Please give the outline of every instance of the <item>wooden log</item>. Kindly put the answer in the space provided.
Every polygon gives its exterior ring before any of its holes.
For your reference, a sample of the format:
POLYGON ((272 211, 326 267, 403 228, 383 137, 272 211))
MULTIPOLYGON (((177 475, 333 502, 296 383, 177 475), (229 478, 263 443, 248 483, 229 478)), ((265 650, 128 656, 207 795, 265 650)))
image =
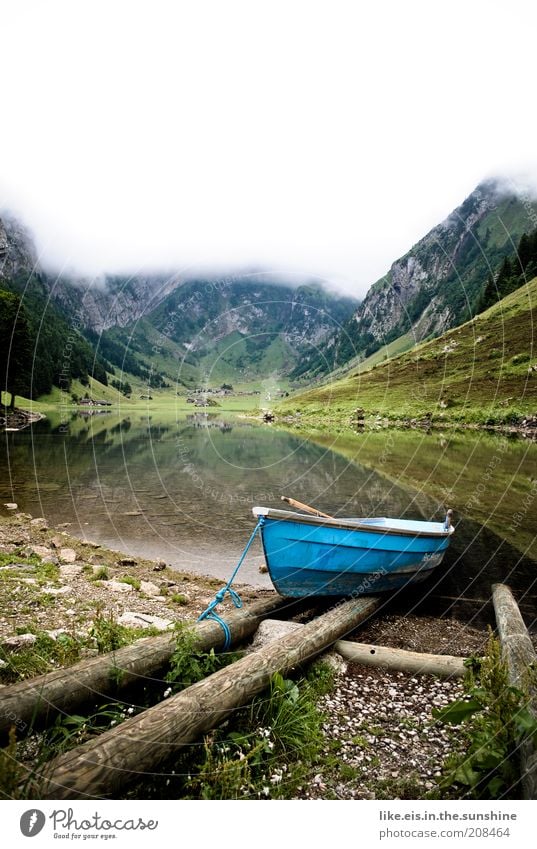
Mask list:
POLYGON ((430 674, 440 677, 463 677, 466 670, 463 657, 413 652, 394 648, 340 640, 335 643, 334 650, 340 654, 346 659, 367 666, 382 667, 414 674, 430 674))
MULTIPOLYGON (((503 584, 494 584, 492 588, 494 608, 503 657, 507 665, 509 682, 524 693, 524 704, 537 721, 537 656, 516 602, 509 587, 503 584)), ((531 738, 524 738, 519 747, 522 790, 524 799, 537 799, 537 748, 531 738)))
MULTIPOLYGON (((81 661, 68 668, 63 668, 5 688, 0 691, 0 733, 6 734, 13 724, 16 728, 19 739, 32 728, 41 727, 53 721, 58 714, 70 714, 91 699, 96 701, 114 694, 124 687, 137 683, 165 667, 175 650, 177 639, 175 634, 169 632, 158 636, 143 638, 130 645, 109 653, 81 661)), ((263 599, 244 608, 226 613, 225 618, 230 628, 233 643, 239 643, 254 633, 260 621, 280 608, 290 605, 275 593, 271 598, 263 599)), ((191 624, 197 638, 199 651, 221 648, 224 643, 224 632, 219 624, 211 620, 191 624)))
MULTIPOLYGON (((339 653, 344 659, 367 666, 382 667, 414 674, 431 674, 440 677, 463 677, 466 670, 464 663, 465 658, 446 655, 438 655, 423 653, 418 653, 394 648, 348 641, 339 639, 333 646, 333 651, 339 653)), ((253 651, 264 646, 293 631, 303 628, 304 625, 294 622, 282 621, 266 618, 256 631, 251 647, 253 651)))
POLYGON ((114 796, 125 783, 134 777, 141 778, 145 772, 154 773, 162 761, 186 745, 196 742, 206 732, 226 720, 231 712, 245 705, 269 685, 272 675, 277 672, 284 674, 300 663, 309 660, 340 638, 349 633, 374 612, 382 601, 376 597, 369 597, 344 602, 306 625, 302 629, 279 640, 219 671, 150 709, 52 761, 33 779, 39 798, 69 799, 114 796))

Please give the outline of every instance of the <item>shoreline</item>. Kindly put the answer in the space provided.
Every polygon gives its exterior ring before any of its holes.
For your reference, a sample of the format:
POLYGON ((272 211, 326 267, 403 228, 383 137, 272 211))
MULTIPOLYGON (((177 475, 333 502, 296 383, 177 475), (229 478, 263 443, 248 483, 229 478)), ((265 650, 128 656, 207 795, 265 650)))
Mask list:
MULTIPOLYGON (((96 616, 111 616, 116 622, 131 623, 132 640, 196 618, 223 583, 218 579, 171 570, 166 563, 125 555, 92 542, 83 542, 31 515, 14 511, 0 518, 0 542, 2 603, 0 678, 4 687, 14 680, 9 673, 10 658, 19 659, 43 633, 54 641, 62 634, 77 635, 79 639, 90 633, 96 616)), ((431 711, 462 695, 461 680, 440 680, 429 675, 414 675, 344 663, 337 672, 332 690, 320 698, 317 708, 322 712, 324 743, 315 762, 301 764, 306 779, 297 787, 290 787, 286 798, 308 799, 436 798, 438 777, 447 753, 458 745, 458 730, 437 726, 431 711)), ((364 624, 352 639, 441 654, 478 654, 487 640, 487 630, 470 627, 458 620, 389 614, 364 624)), ((237 585, 245 605, 274 592, 237 585)), ((267 798, 280 798, 286 787, 279 785, 265 794, 267 798)), ((94 656, 98 651, 85 648, 77 659, 94 656)), ((65 665, 54 660, 51 668, 65 665)), ((32 677, 46 668, 21 677, 32 677)))
MULTIPOLYGON (((300 430, 315 432, 331 429, 336 433, 351 433, 359 435, 364 433, 395 430, 402 431, 411 430, 425 432, 436 431, 440 432, 445 430, 481 432, 493 435, 508 435, 537 440, 537 415, 527 415, 520 424, 489 424, 485 422, 463 421, 421 416, 392 419, 384 416, 369 414, 364 419, 356 420, 348 416, 335 418, 313 414, 309 417, 307 412, 299 412, 290 415, 286 414, 281 415, 276 411, 269 424, 282 426, 291 431, 300 430)), ((263 422, 263 417, 257 417, 258 421, 263 422)))
POLYGON ((3 411, 0 415, 0 432, 17 432, 47 417, 43 413, 22 409, 17 407, 12 410, 4 407, 3 411))

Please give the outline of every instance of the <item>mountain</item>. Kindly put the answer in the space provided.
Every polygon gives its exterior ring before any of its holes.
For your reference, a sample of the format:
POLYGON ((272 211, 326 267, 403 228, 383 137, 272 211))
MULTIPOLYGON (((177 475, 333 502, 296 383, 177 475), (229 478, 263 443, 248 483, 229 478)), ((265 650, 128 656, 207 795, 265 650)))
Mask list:
MULTIPOLYGON (((522 234, 534 228, 537 221, 537 202, 510 190, 500 180, 489 180, 482 183, 441 223, 434 228, 402 257, 394 262, 386 275, 373 285, 349 322, 331 341, 326 355, 331 357, 335 368, 356 358, 362 359, 395 340, 406 336, 404 343, 399 346, 408 348, 426 338, 435 336, 469 319, 480 306, 483 293, 492 270, 498 267, 503 257, 511 253, 522 234)), ((318 365, 317 361, 311 361, 308 371, 309 376, 315 375, 318 365)))
POLYGON ((106 384, 107 378, 105 365, 88 342, 75 328, 72 315, 65 314, 51 299, 47 278, 39 268, 32 238, 24 226, 14 218, 4 214, 0 220, 0 350, 0 388, 12 390, 21 395, 36 397, 50 391, 53 384, 67 391, 73 379, 79 379, 87 385, 90 374, 106 384))
POLYGON ((482 424, 517 424, 530 415, 534 427, 537 422, 537 361, 534 348, 534 330, 537 320, 537 278, 534 278, 474 318, 432 340, 420 343, 408 351, 378 364, 366 371, 351 371, 346 377, 292 396, 288 402, 282 402, 280 414, 293 416, 300 410, 300 425, 305 427, 318 426, 332 430, 363 416, 377 416, 392 420, 422 420, 423 425, 474 422, 482 424))
POLYGON ((148 308, 144 317, 122 328, 116 326, 91 339, 107 361, 136 374, 135 359, 145 373, 149 369, 187 386, 200 382, 213 384, 225 380, 246 383, 276 374, 280 377, 290 376, 306 353, 322 350, 325 340, 351 316, 357 305, 356 300, 329 292, 315 282, 294 286, 264 273, 198 278, 182 282, 153 309, 148 308))
MULTIPOLYGON (((90 376, 103 382, 120 372, 112 384, 127 388, 129 375, 140 379, 151 388, 166 387, 175 381, 186 386, 224 380, 242 383, 290 376, 304 356, 321 352, 327 339, 352 316, 359 302, 327 290, 314 281, 298 285, 262 272, 188 278, 178 273, 162 274, 110 275, 95 281, 53 275, 40 268, 32 239, 22 224, 10 216, 0 218, 0 289, 15 294, 21 305, 20 314, 28 324, 33 358, 17 370, 28 372, 28 380, 16 392, 35 396, 50 391, 53 384, 67 390, 75 377, 87 385, 90 376)), ((0 309, 0 319, 9 324, 18 307, 8 298, 0 309)), ((3 358, 8 361, 8 334, 5 334, 3 358)))

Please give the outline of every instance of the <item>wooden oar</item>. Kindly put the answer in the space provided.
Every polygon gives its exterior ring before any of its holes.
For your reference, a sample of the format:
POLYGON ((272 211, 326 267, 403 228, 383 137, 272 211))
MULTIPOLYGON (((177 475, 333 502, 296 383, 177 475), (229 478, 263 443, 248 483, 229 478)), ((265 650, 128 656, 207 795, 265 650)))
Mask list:
POLYGON ((281 496, 281 500, 289 504, 289 505, 302 510, 316 516, 330 519, 335 518, 321 511, 288 497, 281 496))

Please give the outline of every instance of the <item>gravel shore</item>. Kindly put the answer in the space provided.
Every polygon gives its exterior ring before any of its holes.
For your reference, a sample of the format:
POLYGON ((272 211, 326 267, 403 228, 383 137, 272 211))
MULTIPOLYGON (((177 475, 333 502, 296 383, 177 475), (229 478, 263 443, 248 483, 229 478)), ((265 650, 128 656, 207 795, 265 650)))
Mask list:
MULTIPOLYGON (((134 558, 70 536, 65 530, 49 528, 46 521, 11 509, 0 518, 0 603, 2 607, 0 634, 4 670, 9 659, 10 644, 26 632, 88 632, 97 608, 119 619, 130 613, 140 615, 140 627, 152 620, 164 623, 195 619, 213 597, 222 582, 213 578, 174 571, 164 563, 134 558)), ((322 757, 294 797, 302 799, 324 799, 421 798, 435 792, 436 780, 448 752, 457 747, 457 730, 437 724, 431 711, 462 695, 461 679, 441 680, 428 675, 413 675, 351 664, 337 674, 335 689, 321 699, 319 706, 324 715, 325 742, 322 757)), ((455 620, 388 614, 367 623, 351 639, 415 651, 467 656, 482 653, 488 633, 455 620)), ((268 593, 243 585, 240 589, 245 604, 268 593)))

